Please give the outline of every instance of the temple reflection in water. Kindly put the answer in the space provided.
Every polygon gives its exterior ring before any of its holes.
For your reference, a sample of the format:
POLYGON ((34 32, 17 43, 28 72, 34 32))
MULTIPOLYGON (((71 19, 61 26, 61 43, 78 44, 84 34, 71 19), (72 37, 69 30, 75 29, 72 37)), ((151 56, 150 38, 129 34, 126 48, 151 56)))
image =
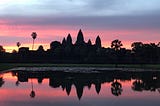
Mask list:
MULTIPOLYGON (((137 91, 156 91, 160 92, 160 72, 153 72, 147 71, 139 72, 119 71, 106 71, 94 73, 79 73, 56 71, 12 71, 12 76, 16 76, 17 78, 16 84, 18 87, 19 83, 25 82, 29 82, 29 79, 31 79, 32 88, 31 91, 30 95, 33 99, 36 95, 36 94, 33 87, 34 83, 33 85, 32 79, 34 79, 36 78, 39 84, 42 84, 43 83, 43 79, 49 79, 49 86, 53 88, 59 88, 61 87, 64 92, 65 90, 68 96, 69 96, 72 89, 72 86, 75 86, 78 99, 80 100, 82 98, 84 87, 88 87, 89 90, 93 84, 95 87, 95 91, 99 94, 101 90, 101 85, 105 83, 111 83, 110 88, 111 93, 115 96, 119 96, 124 92, 123 90, 123 86, 121 83, 121 81, 129 81, 133 80, 132 87, 131 85, 132 90, 137 91)), ((2 75, 0 75, 1 76, 0 81, 0 86, 2 86, 5 82, 2 75)))

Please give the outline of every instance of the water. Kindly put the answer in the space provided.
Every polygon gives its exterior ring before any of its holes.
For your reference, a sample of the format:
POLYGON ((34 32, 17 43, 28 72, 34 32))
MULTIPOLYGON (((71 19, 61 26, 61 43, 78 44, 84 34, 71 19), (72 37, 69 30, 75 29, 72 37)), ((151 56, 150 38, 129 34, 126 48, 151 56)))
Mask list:
POLYGON ((109 71, 102 73, 77 73, 45 71, 38 72, 36 71, 32 72, 26 71, 11 71, 7 72, 0 73, 0 105, 3 106, 107 106, 105 105, 112 106, 152 106, 160 106, 160 72, 129 72, 113 71, 109 71))

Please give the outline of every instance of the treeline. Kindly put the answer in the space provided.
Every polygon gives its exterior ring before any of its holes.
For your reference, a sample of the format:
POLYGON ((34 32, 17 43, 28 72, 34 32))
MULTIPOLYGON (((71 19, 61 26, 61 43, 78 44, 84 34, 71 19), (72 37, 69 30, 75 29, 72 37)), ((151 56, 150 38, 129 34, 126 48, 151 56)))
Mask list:
POLYGON ((0 62, 14 62, 20 63, 18 62, 27 63, 93 63, 97 64, 97 63, 118 64, 156 64, 160 63, 160 43, 156 44, 155 43, 145 44, 141 42, 135 42, 131 44, 132 49, 127 49, 122 47, 123 45, 121 41, 117 39, 112 41, 111 43, 111 47, 110 48, 106 48, 102 47, 101 43, 101 39, 98 35, 97 37, 94 44, 93 45, 90 39, 86 42, 85 43, 83 34, 81 30, 79 30, 76 42, 73 44, 71 35, 70 34, 60 42, 58 41, 54 41, 50 43, 50 49, 46 50, 47 51, 44 50, 42 45, 35 51, 31 50, 30 51, 28 47, 21 47, 18 52, 14 51, 13 53, 9 53, 5 52, 5 48, 4 50, 2 46, 0 46, 0 62))

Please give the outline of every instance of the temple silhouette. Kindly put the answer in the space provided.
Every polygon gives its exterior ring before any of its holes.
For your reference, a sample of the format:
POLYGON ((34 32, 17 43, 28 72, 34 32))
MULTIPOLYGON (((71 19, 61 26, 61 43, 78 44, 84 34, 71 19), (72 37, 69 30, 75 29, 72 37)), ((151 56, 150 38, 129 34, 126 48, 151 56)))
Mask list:
MULTIPOLYGON (((82 30, 80 29, 77 35, 77 38, 74 44, 72 40, 71 34, 70 34, 65 38, 63 38, 62 42, 57 41, 53 41, 50 43, 50 47, 46 52, 41 44, 37 50, 29 50, 29 47, 20 47, 20 42, 17 42, 17 46, 20 50, 16 51, 14 49, 12 53, 7 53, 4 48, 0 44, 0 62, 3 63, 81 63, 102 64, 102 63, 109 64, 159 64, 160 62, 160 41, 158 44, 152 43, 133 42, 131 46, 131 49, 127 49, 122 46, 124 46, 122 42, 118 39, 113 40, 111 43, 110 47, 106 48, 102 46, 101 41, 102 43, 100 36, 96 37, 95 43, 93 43, 90 38, 87 42, 84 40, 84 36, 82 30)), ((37 35, 36 32, 32 32, 33 43, 33 47, 32 48, 34 47, 34 41, 37 35)))

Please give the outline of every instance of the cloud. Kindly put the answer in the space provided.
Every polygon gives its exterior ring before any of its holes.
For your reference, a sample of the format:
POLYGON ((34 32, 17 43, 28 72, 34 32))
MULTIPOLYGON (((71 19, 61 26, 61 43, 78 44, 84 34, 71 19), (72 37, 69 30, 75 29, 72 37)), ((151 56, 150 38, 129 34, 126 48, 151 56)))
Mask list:
POLYGON ((53 15, 60 16, 71 16, 69 15, 76 16, 111 16, 128 15, 147 14, 151 14, 157 12, 155 13, 159 13, 160 10, 159 3, 160 5, 160 1, 158 0, 128 0, 130 1, 126 0, 44 0, 18 0, 5 0, 7 1, 2 0, 4 1, 0 3, 1 7, 0 8, 0 14, 3 15, 14 15, 33 16, 53 15))
POLYGON ((146 15, 141 15, 137 16, 79 16, 78 18, 78 16, 56 17, 52 16, 34 17, 8 17, 2 18, 0 19, 5 21, 5 23, 1 23, 1 25, 3 24, 12 26, 16 25, 17 26, 23 25, 38 26, 46 26, 50 27, 52 26, 56 26, 77 27, 82 27, 94 29, 100 29, 121 30, 119 29, 128 30, 135 30, 139 29, 140 31, 141 29, 159 30, 160 28, 160 23, 159 18, 160 20, 160 15, 154 15, 150 16, 146 15))
POLYGON ((52 40, 60 40, 64 37, 69 33, 71 33, 75 40, 77 32, 81 27, 83 29, 88 40, 89 36, 92 39, 99 34, 104 41, 111 40, 118 38, 126 41, 129 40, 141 40, 146 41, 148 40, 157 41, 160 37, 158 34, 160 34, 160 8, 159 3, 160 5, 160 0, 13 0, 1 0, 0 5, 0 41, 3 45, 8 44, 15 45, 15 42, 20 41, 20 42, 30 42, 31 38, 30 35, 32 31, 36 31, 38 34, 38 40, 44 43, 49 42, 52 40), (27 36, 27 39, 24 41, 24 37, 19 36, 27 36))

